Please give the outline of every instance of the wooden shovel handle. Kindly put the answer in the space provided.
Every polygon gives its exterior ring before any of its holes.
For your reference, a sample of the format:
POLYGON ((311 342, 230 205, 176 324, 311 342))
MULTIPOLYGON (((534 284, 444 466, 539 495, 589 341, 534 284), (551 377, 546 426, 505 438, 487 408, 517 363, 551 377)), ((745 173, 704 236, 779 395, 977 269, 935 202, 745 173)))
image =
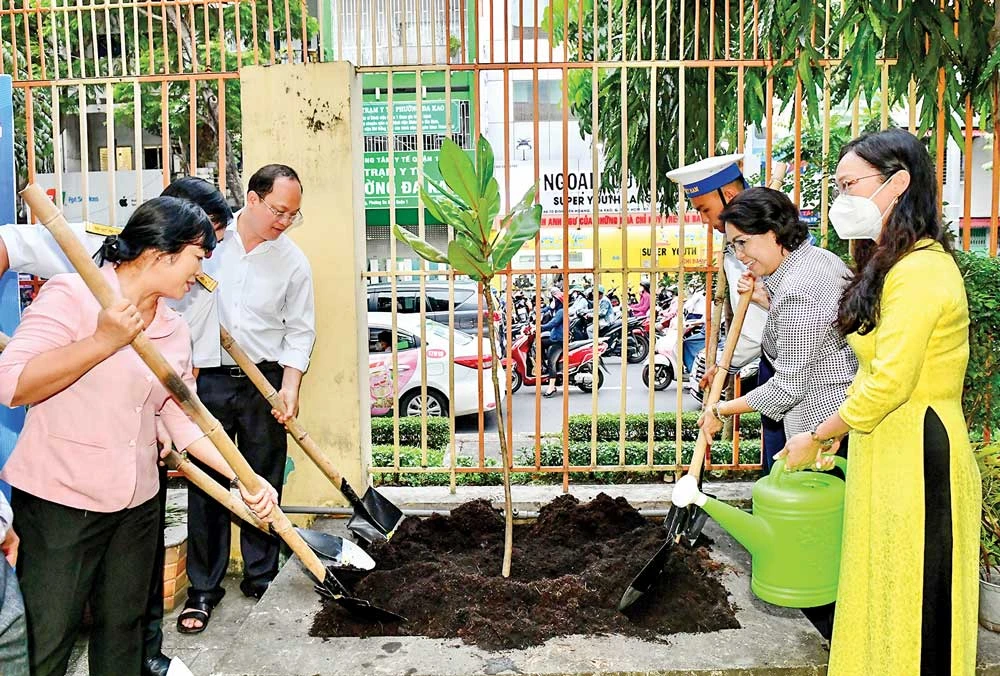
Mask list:
MULTIPOLYGON (((257 366, 235 340, 225 327, 220 326, 220 337, 222 345, 275 410, 284 415, 287 414, 283 402, 274 388, 257 366)), ((285 426, 296 442, 329 480, 341 491, 343 478, 328 457, 318 446, 301 424, 296 417, 292 416, 287 419, 285 426)))
MULTIPOLYGON (((725 384, 729 369, 747 311, 751 301, 752 288, 740 295, 739 303, 734 314, 733 324, 727 334, 727 339, 725 347, 705 403, 706 410, 718 402, 725 384)), ((699 431, 697 442, 689 468, 688 474, 693 475, 696 479, 700 477, 710 439, 703 431, 699 431)))
MULTIPOLYGON (((140 332, 131 344, 138 354, 171 393, 181 407, 215 445, 241 481, 251 493, 258 493, 262 488, 257 476, 220 424, 163 357, 144 333, 140 332)), ((49 231, 102 306, 106 308, 117 300, 116 295, 80 242, 71 231, 59 210, 37 184, 31 184, 20 194, 33 213, 49 231)), ((326 568, 297 533, 285 514, 276 505, 272 515, 272 528, 289 546, 320 583, 326 579, 326 568)))
POLYGON ((715 365, 717 349, 720 337, 723 310, 728 284, 727 275, 725 269, 725 249, 723 245, 717 253, 717 278, 716 291, 710 299, 706 299, 706 304, 710 303, 714 306, 712 312, 711 324, 706 349, 706 370, 710 370, 715 365))
POLYGON ((183 473, 188 481, 196 486, 239 518, 266 533, 270 533, 268 526, 253 513, 242 500, 238 499, 189 459, 175 450, 171 450, 164 460, 170 469, 183 473))

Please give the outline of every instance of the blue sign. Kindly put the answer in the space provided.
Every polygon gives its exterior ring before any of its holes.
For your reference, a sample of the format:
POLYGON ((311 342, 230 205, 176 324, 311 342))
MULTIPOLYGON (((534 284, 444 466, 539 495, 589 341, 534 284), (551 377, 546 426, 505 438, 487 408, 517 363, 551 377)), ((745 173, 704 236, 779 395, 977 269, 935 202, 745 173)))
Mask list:
MULTIPOLYGON (((0 75, 0 224, 13 223, 16 219, 15 208, 16 188, 14 166, 14 125, 12 91, 12 78, 8 75, 0 75)), ((18 274, 8 271, 0 279, 0 330, 10 336, 20 321, 20 304, 18 274)), ((10 409, 0 405, 0 467, 4 464, 12 452, 24 422, 24 408, 10 409)), ((2 490, 9 498, 9 488, 3 485, 2 490)))

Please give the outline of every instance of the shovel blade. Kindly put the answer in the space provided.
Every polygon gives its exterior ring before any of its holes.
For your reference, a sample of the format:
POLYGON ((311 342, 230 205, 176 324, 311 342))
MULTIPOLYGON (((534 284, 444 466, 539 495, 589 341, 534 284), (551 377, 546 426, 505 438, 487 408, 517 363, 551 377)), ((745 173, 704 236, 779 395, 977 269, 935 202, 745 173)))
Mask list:
POLYGON ((348 567, 363 570, 372 570, 375 566, 375 561, 358 545, 341 537, 319 531, 301 528, 296 528, 296 530, 309 547, 319 556, 335 567, 348 567))
POLYGON ((339 596, 332 599, 339 605, 347 611, 352 616, 369 622, 382 624, 393 623, 401 623, 407 620, 400 615, 389 610, 372 605, 369 601, 349 596, 339 596))
POLYGON ((694 548, 699 537, 710 515, 701 508, 691 504, 688 508, 689 512, 687 518, 687 522, 681 534, 682 539, 688 547, 694 548))
POLYGON ((623 611, 633 604, 653 587, 669 557, 675 541, 671 538, 664 542, 662 546, 646 564, 625 591, 618 605, 618 610, 623 611))
POLYGON ((361 499, 366 512, 356 509, 348 524, 348 529, 366 543, 389 540, 404 515, 400 509, 375 489, 369 487, 361 499))
POLYGON ((405 622, 405 618, 398 614, 386 609, 373 605, 369 601, 355 597, 349 595, 342 583, 337 579, 332 570, 328 567, 323 581, 315 586, 315 590, 323 597, 336 603, 346 610, 352 616, 365 621, 383 624, 405 622))

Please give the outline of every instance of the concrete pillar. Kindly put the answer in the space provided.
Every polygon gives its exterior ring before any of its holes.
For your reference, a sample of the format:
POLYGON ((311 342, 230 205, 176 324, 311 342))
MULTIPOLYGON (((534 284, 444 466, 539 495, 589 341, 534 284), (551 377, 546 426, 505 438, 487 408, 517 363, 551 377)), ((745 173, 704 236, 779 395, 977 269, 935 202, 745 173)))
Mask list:
MULTIPOLYGON (((371 454, 367 345, 367 308, 361 274, 365 269, 365 217, 364 210, 361 117, 361 79, 349 62, 248 67, 241 70, 244 189, 253 171, 268 163, 282 163, 293 167, 302 179, 304 224, 287 234, 307 253, 315 284, 317 340, 309 370, 302 381, 300 421, 360 495, 364 491, 371 454)), ((282 497, 285 504, 314 505, 345 504, 340 495, 290 438, 289 456, 294 465, 282 497)))

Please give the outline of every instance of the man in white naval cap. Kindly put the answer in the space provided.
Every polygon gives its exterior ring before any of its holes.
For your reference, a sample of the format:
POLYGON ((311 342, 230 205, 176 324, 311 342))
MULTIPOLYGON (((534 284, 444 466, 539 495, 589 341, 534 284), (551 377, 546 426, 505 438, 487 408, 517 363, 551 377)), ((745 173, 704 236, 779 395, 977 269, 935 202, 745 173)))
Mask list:
MULTIPOLYGON (((748 186, 738 164, 744 158, 742 153, 707 158, 669 172, 667 177, 679 184, 686 198, 699 213, 702 221, 718 232, 725 234, 725 227, 719 216, 728 203, 748 186)), ((738 373, 740 369, 757 358, 761 357, 758 375, 758 385, 767 381, 773 374, 773 368, 762 356, 760 345, 763 331, 767 318, 767 310, 751 302, 730 365, 730 373, 738 373)), ((762 416, 762 449, 765 460, 771 458, 785 446, 783 424, 762 416)), ((736 257, 733 251, 727 246, 724 259, 724 266, 732 308, 738 304, 737 280, 746 272, 746 268, 736 257)), ((710 382, 714 374, 714 366, 706 375, 702 382, 710 382)))

